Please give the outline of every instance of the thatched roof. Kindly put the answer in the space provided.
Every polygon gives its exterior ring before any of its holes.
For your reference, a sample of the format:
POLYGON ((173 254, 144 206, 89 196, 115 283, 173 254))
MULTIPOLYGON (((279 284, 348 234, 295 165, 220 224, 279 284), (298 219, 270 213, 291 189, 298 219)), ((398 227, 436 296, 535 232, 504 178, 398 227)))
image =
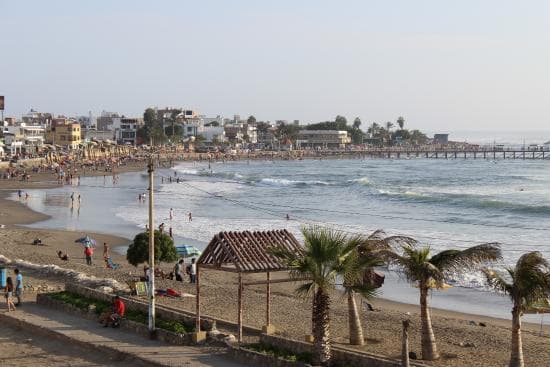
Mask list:
POLYGON ((256 272, 279 271, 288 269, 282 261, 276 257, 268 253, 268 248, 272 247, 277 248, 282 248, 294 252, 302 252, 303 250, 300 244, 292 234, 286 230, 267 231, 221 232, 215 235, 196 263, 201 267, 228 271, 249 273, 256 272))

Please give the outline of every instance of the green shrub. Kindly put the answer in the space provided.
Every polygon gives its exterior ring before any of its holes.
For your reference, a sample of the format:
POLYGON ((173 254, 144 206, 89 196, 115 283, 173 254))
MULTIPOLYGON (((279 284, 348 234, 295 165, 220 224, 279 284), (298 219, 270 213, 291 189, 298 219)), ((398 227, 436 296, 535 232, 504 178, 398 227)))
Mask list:
POLYGON ((312 359, 311 353, 303 352, 305 353, 293 353, 285 349, 280 348, 263 343, 257 343, 255 344, 244 345, 243 348, 258 352, 269 356, 293 362, 311 363, 312 359))
MULTIPOLYGON (((99 315, 110 309, 111 305, 107 302, 89 298, 73 293, 62 291, 63 292, 55 293, 50 295, 51 298, 67 304, 70 304, 82 310, 88 310, 90 305, 95 305, 95 313, 99 315)), ((156 324, 157 328, 180 334, 184 334, 194 331, 194 327, 176 320, 167 320, 157 317, 156 320, 156 324)), ((124 317, 128 320, 142 324, 148 324, 148 314, 141 311, 130 309, 126 309, 124 317)))

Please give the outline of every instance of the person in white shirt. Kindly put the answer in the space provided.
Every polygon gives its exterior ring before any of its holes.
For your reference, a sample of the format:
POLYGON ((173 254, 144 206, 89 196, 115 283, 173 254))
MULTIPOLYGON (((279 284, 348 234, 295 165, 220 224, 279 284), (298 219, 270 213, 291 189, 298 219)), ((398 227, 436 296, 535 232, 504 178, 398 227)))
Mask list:
POLYGON ((192 283, 196 283, 196 267, 195 258, 193 258, 191 262, 190 273, 190 282, 192 283))

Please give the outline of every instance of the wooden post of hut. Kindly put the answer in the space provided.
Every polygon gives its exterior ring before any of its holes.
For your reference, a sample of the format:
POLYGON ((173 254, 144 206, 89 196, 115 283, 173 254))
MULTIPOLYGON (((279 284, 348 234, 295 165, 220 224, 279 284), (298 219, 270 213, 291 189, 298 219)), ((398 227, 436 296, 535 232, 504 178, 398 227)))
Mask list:
POLYGON ((242 340, 243 312, 243 290, 242 275, 239 271, 238 276, 238 337, 237 337, 239 344, 242 340))
POLYGON ((271 280, 270 273, 268 270, 266 273, 266 322, 264 326, 262 328, 262 333, 268 334, 272 334, 275 333, 275 329, 274 325, 271 324, 270 316, 271 310, 270 304, 271 292, 271 280))

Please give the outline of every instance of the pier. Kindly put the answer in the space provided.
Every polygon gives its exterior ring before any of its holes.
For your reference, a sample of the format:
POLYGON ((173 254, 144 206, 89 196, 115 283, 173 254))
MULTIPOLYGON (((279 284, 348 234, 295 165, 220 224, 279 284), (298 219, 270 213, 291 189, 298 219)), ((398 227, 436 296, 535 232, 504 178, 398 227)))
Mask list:
POLYGON ((364 158, 408 159, 416 158, 433 159, 474 159, 497 160, 550 160, 550 150, 495 150, 473 149, 456 149, 448 148, 428 149, 424 148, 420 149, 392 148, 370 148, 365 150, 355 151, 333 151, 331 155, 328 151, 322 151, 318 152, 320 156, 332 155, 351 156, 355 156, 359 155, 364 158))

